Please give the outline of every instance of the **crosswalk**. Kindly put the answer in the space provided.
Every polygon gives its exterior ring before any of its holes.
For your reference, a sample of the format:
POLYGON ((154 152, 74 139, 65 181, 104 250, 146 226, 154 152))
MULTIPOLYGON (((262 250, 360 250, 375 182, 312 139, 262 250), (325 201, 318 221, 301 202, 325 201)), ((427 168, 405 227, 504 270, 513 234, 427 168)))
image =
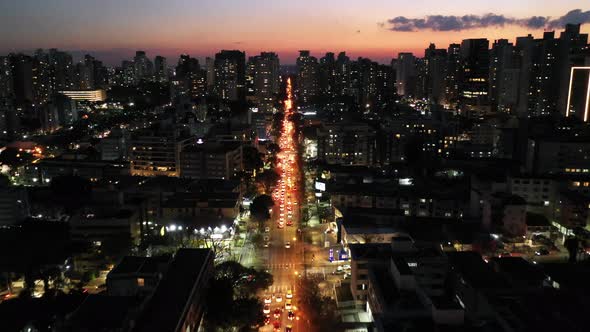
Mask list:
POLYGON ((288 264, 282 263, 281 264, 275 263, 277 264, 269 264, 266 269, 273 270, 290 269, 294 268, 298 265, 303 265, 300 263, 301 264, 287 263, 288 264))
POLYGON ((271 285, 267 290, 268 293, 271 294, 280 294, 284 297, 288 290, 292 290, 292 287, 288 285, 271 285))

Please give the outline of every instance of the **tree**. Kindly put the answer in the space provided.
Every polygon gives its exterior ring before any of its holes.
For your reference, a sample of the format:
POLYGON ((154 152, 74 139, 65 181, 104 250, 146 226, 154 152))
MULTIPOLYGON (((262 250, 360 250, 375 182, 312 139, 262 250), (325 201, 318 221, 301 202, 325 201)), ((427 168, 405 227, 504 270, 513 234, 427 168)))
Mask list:
POLYGON ((250 212, 253 219, 261 224, 265 221, 269 219, 270 217, 269 209, 274 205, 274 203, 271 196, 265 195, 260 195, 254 199, 250 206, 250 212))
POLYGON ((213 280, 212 280, 206 297, 207 307, 207 312, 205 317, 206 325, 210 330, 219 329, 233 329, 235 326, 239 329, 244 329, 261 324, 264 318, 262 314, 262 302, 256 297, 256 293, 261 289, 269 287, 272 283, 272 275, 264 271, 260 271, 252 268, 247 268, 235 261, 227 261, 216 266, 213 280))
POLYGON ((242 151, 243 159, 243 165, 245 170, 252 172, 259 169, 263 167, 262 154, 255 147, 249 146, 245 146, 242 151))
POLYGON ((308 318, 312 326, 316 326, 318 331, 334 331, 337 324, 337 306, 334 300, 327 296, 322 295, 319 285, 323 280, 320 275, 310 275, 298 279, 297 288, 300 301, 300 305, 304 308, 303 312, 307 313, 309 316, 308 318))
POLYGON ((281 150, 279 145, 275 143, 270 143, 267 147, 267 152, 268 150, 269 154, 275 155, 279 153, 281 150))
POLYGON ((262 172, 257 174, 256 179, 256 181, 262 184, 264 188, 266 193, 270 192, 272 187, 276 185, 280 178, 280 176, 276 171, 271 169, 272 170, 266 170, 262 172))

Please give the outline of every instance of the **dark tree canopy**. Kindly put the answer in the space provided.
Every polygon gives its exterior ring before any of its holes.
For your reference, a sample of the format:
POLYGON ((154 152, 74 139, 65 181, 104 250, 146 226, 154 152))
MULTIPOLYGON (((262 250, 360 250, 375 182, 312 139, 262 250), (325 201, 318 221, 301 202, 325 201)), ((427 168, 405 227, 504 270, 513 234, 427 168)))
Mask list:
POLYGON ((250 210, 252 218, 253 218, 257 221, 264 221, 269 219, 270 217, 269 209, 274 205, 272 198, 268 195, 260 195, 254 199, 250 206, 250 210))

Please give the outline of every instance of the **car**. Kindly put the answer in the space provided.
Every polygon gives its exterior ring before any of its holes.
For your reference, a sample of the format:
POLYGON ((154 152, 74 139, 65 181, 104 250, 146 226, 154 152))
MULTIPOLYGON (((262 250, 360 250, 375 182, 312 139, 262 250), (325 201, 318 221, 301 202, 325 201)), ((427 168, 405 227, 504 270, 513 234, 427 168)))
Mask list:
POLYGON ((271 297, 265 297, 264 300, 264 304, 271 304, 272 302, 272 301, 271 297))
POLYGON ((270 231, 270 227, 265 227, 264 231, 266 232, 264 233, 269 233, 270 231))
POLYGON ((288 240, 285 244, 285 248, 289 249, 291 246, 290 242, 288 240))
POLYGON ((265 247, 263 248, 268 248, 270 244, 270 242, 266 241, 268 242, 264 242, 263 246, 265 247))
POLYGON ((271 318, 270 315, 265 315, 264 324, 265 325, 269 325, 270 323, 271 318))
POLYGON ((266 234, 263 239, 265 240, 263 241, 268 241, 266 242, 270 241, 270 240, 269 236, 266 236, 266 234))
POLYGON ((288 325, 287 327, 286 325, 285 332, 292 332, 292 326, 288 325))
POLYGON ((275 296, 275 301, 278 303, 282 302, 283 298, 282 300, 282 295, 279 294, 275 296))
POLYGON ((274 331, 280 331, 280 328, 281 326, 279 321, 275 321, 273 324, 274 331))
POLYGON ((289 311, 288 314, 288 318, 289 320, 293 320, 295 318, 295 314, 291 311, 289 311))
POLYGON ((263 308, 263 313, 266 314, 270 314, 270 306, 267 304, 265 304, 263 308))
POLYGON ((291 299, 287 299, 285 305, 285 309, 290 311, 291 309, 292 311, 292 301, 291 299))
POLYGON ((534 253, 536 254, 534 255, 541 256, 549 255, 549 250, 545 248, 542 248, 534 253))
POLYGON ((278 308, 276 309, 275 309, 274 313, 274 317, 277 318, 279 318, 281 314, 281 310, 278 308))
POLYGON ((285 297, 288 299, 292 299, 293 295, 292 290, 288 290, 285 297))

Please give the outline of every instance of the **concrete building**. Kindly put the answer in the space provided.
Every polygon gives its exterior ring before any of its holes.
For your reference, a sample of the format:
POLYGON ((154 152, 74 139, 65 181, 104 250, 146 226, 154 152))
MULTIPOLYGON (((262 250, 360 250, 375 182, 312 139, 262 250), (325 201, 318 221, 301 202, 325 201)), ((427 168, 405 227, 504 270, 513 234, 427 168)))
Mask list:
POLYGON ((343 123, 337 124, 333 123, 325 125, 317 129, 318 149, 318 159, 323 160, 330 164, 355 165, 368 166, 374 164, 375 144, 376 131, 366 123, 343 123))
POLYGON ((279 87, 280 81, 279 74, 280 64, 278 55, 273 52, 262 52, 259 56, 251 57, 249 62, 253 65, 253 92, 259 105, 263 110, 268 111, 274 106, 275 97, 279 92, 279 87))
POLYGON ((529 139, 526 166, 527 172, 534 174, 542 174, 551 173, 555 174, 574 173, 586 173, 590 172, 590 168, 589 164, 590 158, 590 142, 586 139, 582 137, 563 138, 559 137, 553 138, 545 138, 529 139))
POLYGON ((462 41, 460 49, 463 67, 463 71, 461 79, 461 96, 466 112, 486 113, 490 110, 489 103, 489 69, 490 65, 489 58, 489 41, 486 39, 467 39, 462 41))
POLYGON ((29 203, 27 191, 24 187, 16 187, 12 186, 7 183, 0 183, 0 226, 6 226, 13 225, 23 220, 29 216, 29 203))
POLYGON ((194 138, 174 129, 162 126, 138 131, 133 133, 129 144, 131 148, 129 156, 130 159, 131 175, 146 176, 159 176, 159 175, 180 177, 180 154, 184 148, 194 144, 194 138))
POLYGON ((396 84, 397 94, 402 96, 409 97, 413 97, 416 92, 416 57, 411 53, 399 53, 395 68, 396 72, 396 84))
POLYGON ((223 179, 229 179, 233 177, 242 170, 242 150, 240 142, 233 142, 224 144, 216 143, 204 143, 188 147, 181 152, 180 159, 180 177, 202 179, 212 178, 223 179))
POLYGON ((106 100, 106 94, 105 90, 99 89, 95 90, 62 90, 58 92, 74 100, 79 101, 100 102, 106 100))
POLYGON ((311 56, 309 50, 301 50, 296 62, 298 72, 296 93, 299 100, 304 104, 310 103, 314 97, 318 96, 320 92, 318 79, 319 69, 319 65, 316 57, 311 56))
POLYGON ((245 53, 237 50, 223 50, 216 54, 214 64, 214 74, 215 72, 214 85, 216 94, 223 100, 230 101, 241 101, 245 99, 245 53))

